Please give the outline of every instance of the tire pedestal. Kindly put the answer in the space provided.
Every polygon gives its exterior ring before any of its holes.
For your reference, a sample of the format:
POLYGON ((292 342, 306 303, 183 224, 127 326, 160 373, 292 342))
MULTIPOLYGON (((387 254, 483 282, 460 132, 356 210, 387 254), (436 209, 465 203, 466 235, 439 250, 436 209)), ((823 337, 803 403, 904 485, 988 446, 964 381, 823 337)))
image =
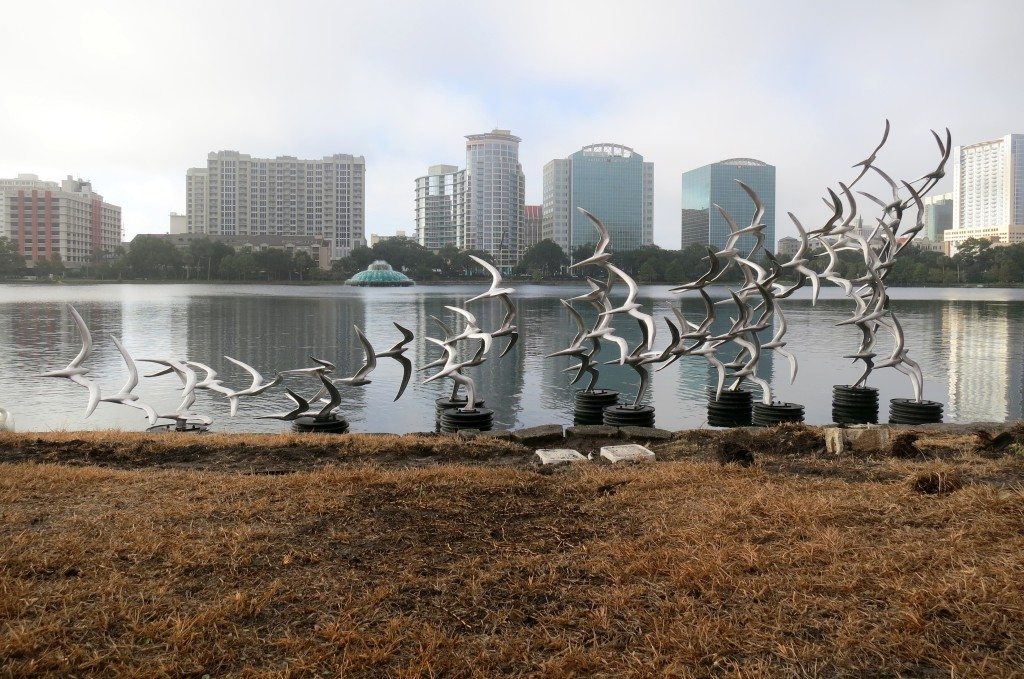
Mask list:
POLYGON ((604 408, 602 424, 617 427, 629 426, 654 427, 655 415, 655 408, 651 406, 612 405, 604 408))
POLYGON ((889 424, 896 424, 912 425, 941 423, 943 418, 943 405, 938 402, 926 400, 919 401, 903 398, 895 398, 890 400, 890 411, 889 424))
POLYGON ((716 393, 714 389, 708 388, 708 425, 715 427, 729 427, 750 426, 752 422, 752 393, 741 389, 733 391, 729 390, 722 390, 720 398, 716 399, 716 393))
POLYGON ((479 407, 466 411, 461 410, 457 407, 443 410, 439 417, 439 425, 442 433, 453 433, 466 429, 473 429, 483 431, 490 431, 493 426, 493 411, 485 408, 479 407))
POLYGON ((619 392, 608 390, 595 390, 591 391, 579 390, 574 393, 574 424, 581 425, 599 425, 603 423, 604 409, 608 407, 618 405, 619 392))
MULTIPOLYGON (((460 397, 455 399, 443 398, 439 398, 435 400, 435 432, 441 432, 441 416, 444 411, 450 409, 464 408, 467 403, 467 397, 460 397)), ((475 405, 478 408, 484 406, 484 400, 477 399, 475 405)))
POLYGON ((313 415, 306 415, 296 418, 292 423, 292 431, 299 433, 330 433, 343 434, 348 432, 349 424, 345 418, 337 414, 332 414, 328 417, 320 419, 313 415))
POLYGON ((752 413, 752 422, 753 426, 770 427, 786 422, 804 422, 804 405, 784 402, 775 402, 768 404, 758 402, 753 404, 752 413))
POLYGON ((877 424, 879 407, 878 398, 878 389, 871 387, 857 387, 845 385, 834 385, 833 390, 833 421, 838 424, 877 424))

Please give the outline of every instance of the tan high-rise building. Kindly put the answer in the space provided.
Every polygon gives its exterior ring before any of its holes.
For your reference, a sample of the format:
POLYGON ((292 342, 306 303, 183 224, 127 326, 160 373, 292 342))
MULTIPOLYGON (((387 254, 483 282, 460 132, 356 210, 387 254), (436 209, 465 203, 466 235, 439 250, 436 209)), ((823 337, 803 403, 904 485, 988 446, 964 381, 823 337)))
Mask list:
POLYGON ((13 241, 30 266, 40 259, 52 260, 56 254, 68 268, 79 268, 88 264, 96 258, 112 255, 122 242, 121 208, 105 202, 100 194, 94 192, 90 182, 69 176, 60 183, 40 180, 35 174, 20 174, 15 179, 0 179, 0 235, 13 241))
POLYGON ((365 245, 365 162, 362 156, 337 154, 313 161, 284 156, 271 159, 255 158, 232 150, 209 153, 206 168, 191 168, 186 175, 186 228, 188 233, 200 233, 213 236, 258 235, 318 237, 329 246, 331 260, 345 257, 356 245, 365 245))
POLYGON ((542 231, 542 205, 525 205, 524 220, 523 251, 529 248, 543 240, 542 231))

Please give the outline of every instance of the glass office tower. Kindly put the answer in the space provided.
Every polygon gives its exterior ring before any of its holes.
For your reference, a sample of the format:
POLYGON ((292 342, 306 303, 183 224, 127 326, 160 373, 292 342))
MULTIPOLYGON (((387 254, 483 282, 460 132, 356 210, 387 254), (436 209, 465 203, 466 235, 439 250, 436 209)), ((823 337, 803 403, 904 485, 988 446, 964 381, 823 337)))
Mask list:
POLYGON ((926 237, 934 243, 941 243, 944 238, 944 233, 953 227, 953 193, 940 194, 924 197, 923 201, 925 212, 925 225, 926 237))
POLYGON ((653 165, 632 149, 618 144, 603 143, 587 146, 566 158, 551 161, 544 167, 544 202, 542 212, 542 236, 556 241, 568 254, 582 245, 597 243, 598 235, 590 221, 575 208, 583 207, 600 219, 608 229, 611 237, 611 252, 633 250, 653 242, 653 165))
MULTIPOLYGON (((733 158, 685 172, 682 177, 681 245, 684 249, 693 244, 709 245, 717 250, 724 248, 730 229, 725 219, 713 205, 719 205, 729 213, 740 228, 748 226, 755 210, 754 203, 735 180, 740 180, 756 192, 764 204, 765 214, 762 221, 765 225, 765 248, 775 250, 775 210, 776 168, 762 161, 748 158, 733 158)), ((756 243, 754 235, 743 235, 737 247, 744 252, 749 251, 756 243)))

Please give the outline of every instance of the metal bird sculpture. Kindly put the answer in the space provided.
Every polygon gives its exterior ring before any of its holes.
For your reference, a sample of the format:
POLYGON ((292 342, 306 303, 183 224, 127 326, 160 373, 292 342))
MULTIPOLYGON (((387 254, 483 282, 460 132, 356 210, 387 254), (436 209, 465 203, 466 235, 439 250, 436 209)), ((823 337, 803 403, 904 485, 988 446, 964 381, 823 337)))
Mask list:
POLYGON ((87 368, 83 367, 83 363, 91 356, 93 345, 91 333, 85 322, 77 310, 69 304, 68 309, 72 316, 77 327, 82 345, 81 350, 64 369, 43 373, 42 377, 64 378, 88 389, 89 396, 85 414, 86 419, 94 412, 100 401, 101 396, 99 386, 94 382, 84 377, 91 371, 87 368))
POLYGON ((403 370, 403 374, 400 387, 394 401, 399 400, 405 391, 410 380, 412 369, 412 364, 409 358, 404 355, 407 350, 406 345, 413 341, 414 337, 413 333, 398 323, 393 321, 393 324, 399 331, 402 335, 402 339, 388 350, 376 354, 374 358, 391 358, 400 364, 403 370))

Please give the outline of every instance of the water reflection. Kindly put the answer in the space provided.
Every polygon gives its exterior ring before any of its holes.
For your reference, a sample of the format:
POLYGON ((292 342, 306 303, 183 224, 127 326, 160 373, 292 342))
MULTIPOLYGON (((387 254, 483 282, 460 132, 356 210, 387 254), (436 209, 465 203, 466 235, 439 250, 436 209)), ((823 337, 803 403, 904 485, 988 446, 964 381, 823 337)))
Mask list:
MULTIPOLYGON (((112 404, 101 404, 91 419, 83 419, 86 391, 65 381, 36 378, 37 372, 64 366, 80 347, 65 301, 75 303, 93 330, 96 347, 90 366, 104 393, 113 393, 125 380, 124 364, 108 336, 119 335, 136 358, 186 357, 209 364, 234 389, 248 385, 248 376, 223 358, 227 355, 248 362, 268 376, 280 370, 311 365, 310 354, 337 362, 340 374, 351 374, 362 362, 362 351, 350 328, 361 326, 379 351, 400 339, 392 320, 409 327, 417 336, 407 353, 416 368, 437 357, 437 349, 423 338, 440 334, 429 315, 452 320, 445 304, 460 304, 478 291, 477 286, 377 290, 334 287, 154 285, 67 286, 0 285, 0 405, 13 412, 20 429, 144 428, 142 413, 112 404)), ((946 402, 949 421, 1018 419, 1023 415, 1024 358, 1015 339, 1022 337, 1023 292, 1015 290, 961 290, 899 289, 891 291, 913 355, 925 371, 925 397, 946 402)), ((473 372, 499 427, 571 421, 573 386, 569 386, 571 358, 543 359, 569 342, 575 328, 557 299, 585 292, 581 287, 520 285, 519 294, 520 344, 501 360, 495 358, 508 339, 497 339, 495 355, 473 372)), ((801 363, 796 382, 790 386, 788 363, 766 351, 758 373, 771 382, 779 399, 805 404, 808 422, 829 422, 831 385, 855 381, 860 366, 840 357, 857 349, 859 330, 833 325, 852 314, 852 303, 830 289, 813 309, 806 297, 786 301, 789 346, 801 363)), ((381 359, 368 387, 343 389, 342 409, 356 431, 418 432, 433 429, 433 400, 448 393, 450 382, 422 384, 424 373, 415 373, 404 398, 394 403, 402 372, 396 362, 381 359)), ((657 408, 657 423, 670 429, 705 425, 704 391, 717 377, 702 357, 686 357, 654 375, 647 401, 657 408)), ((242 402, 237 418, 228 418, 226 399, 201 391, 194 409, 216 417, 215 428, 222 431, 281 431, 286 423, 252 418, 288 406, 280 390, 242 402)), ((671 316, 669 303, 679 303, 690 320, 703 319, 703 305, 698 296, 675 297, 664 287, 644 287, 640 300, 659 321, 658 349, 668 340, 661 317, 671 316)), ((174 375, 143 380, 136 393, 159 410, 171 411, 180 399, 180 384, 174 375)), ((637 374, 627 366, 602 366, 600 385, 632 397, 638 386, 637 374)), ((870 381, 883 400, 912 393, 908 379, 890 368, 875 372, 870 381)), ((498 327, 504 312, 498 301, 483 300, 470 306, 482 327, 498 327)), ((635 322, 616 318, 618 331, 633 347, 641 338, 635 322)), ((288 386, 310 396, 317 386, 307 378, 289 378, 288 386)), ((732 306, 723 304, 713 332, 727 329, 732 306)), ((617 359, 617 347, 604 345, 601 360, 617 359)), ((595 311, 585 304, 578 309, 592 323, 595 311)), ((879 354, 889 352, 888 336, 880 337, 879 354)), ((724 288, 712 295, 723 300, 724 288)))

